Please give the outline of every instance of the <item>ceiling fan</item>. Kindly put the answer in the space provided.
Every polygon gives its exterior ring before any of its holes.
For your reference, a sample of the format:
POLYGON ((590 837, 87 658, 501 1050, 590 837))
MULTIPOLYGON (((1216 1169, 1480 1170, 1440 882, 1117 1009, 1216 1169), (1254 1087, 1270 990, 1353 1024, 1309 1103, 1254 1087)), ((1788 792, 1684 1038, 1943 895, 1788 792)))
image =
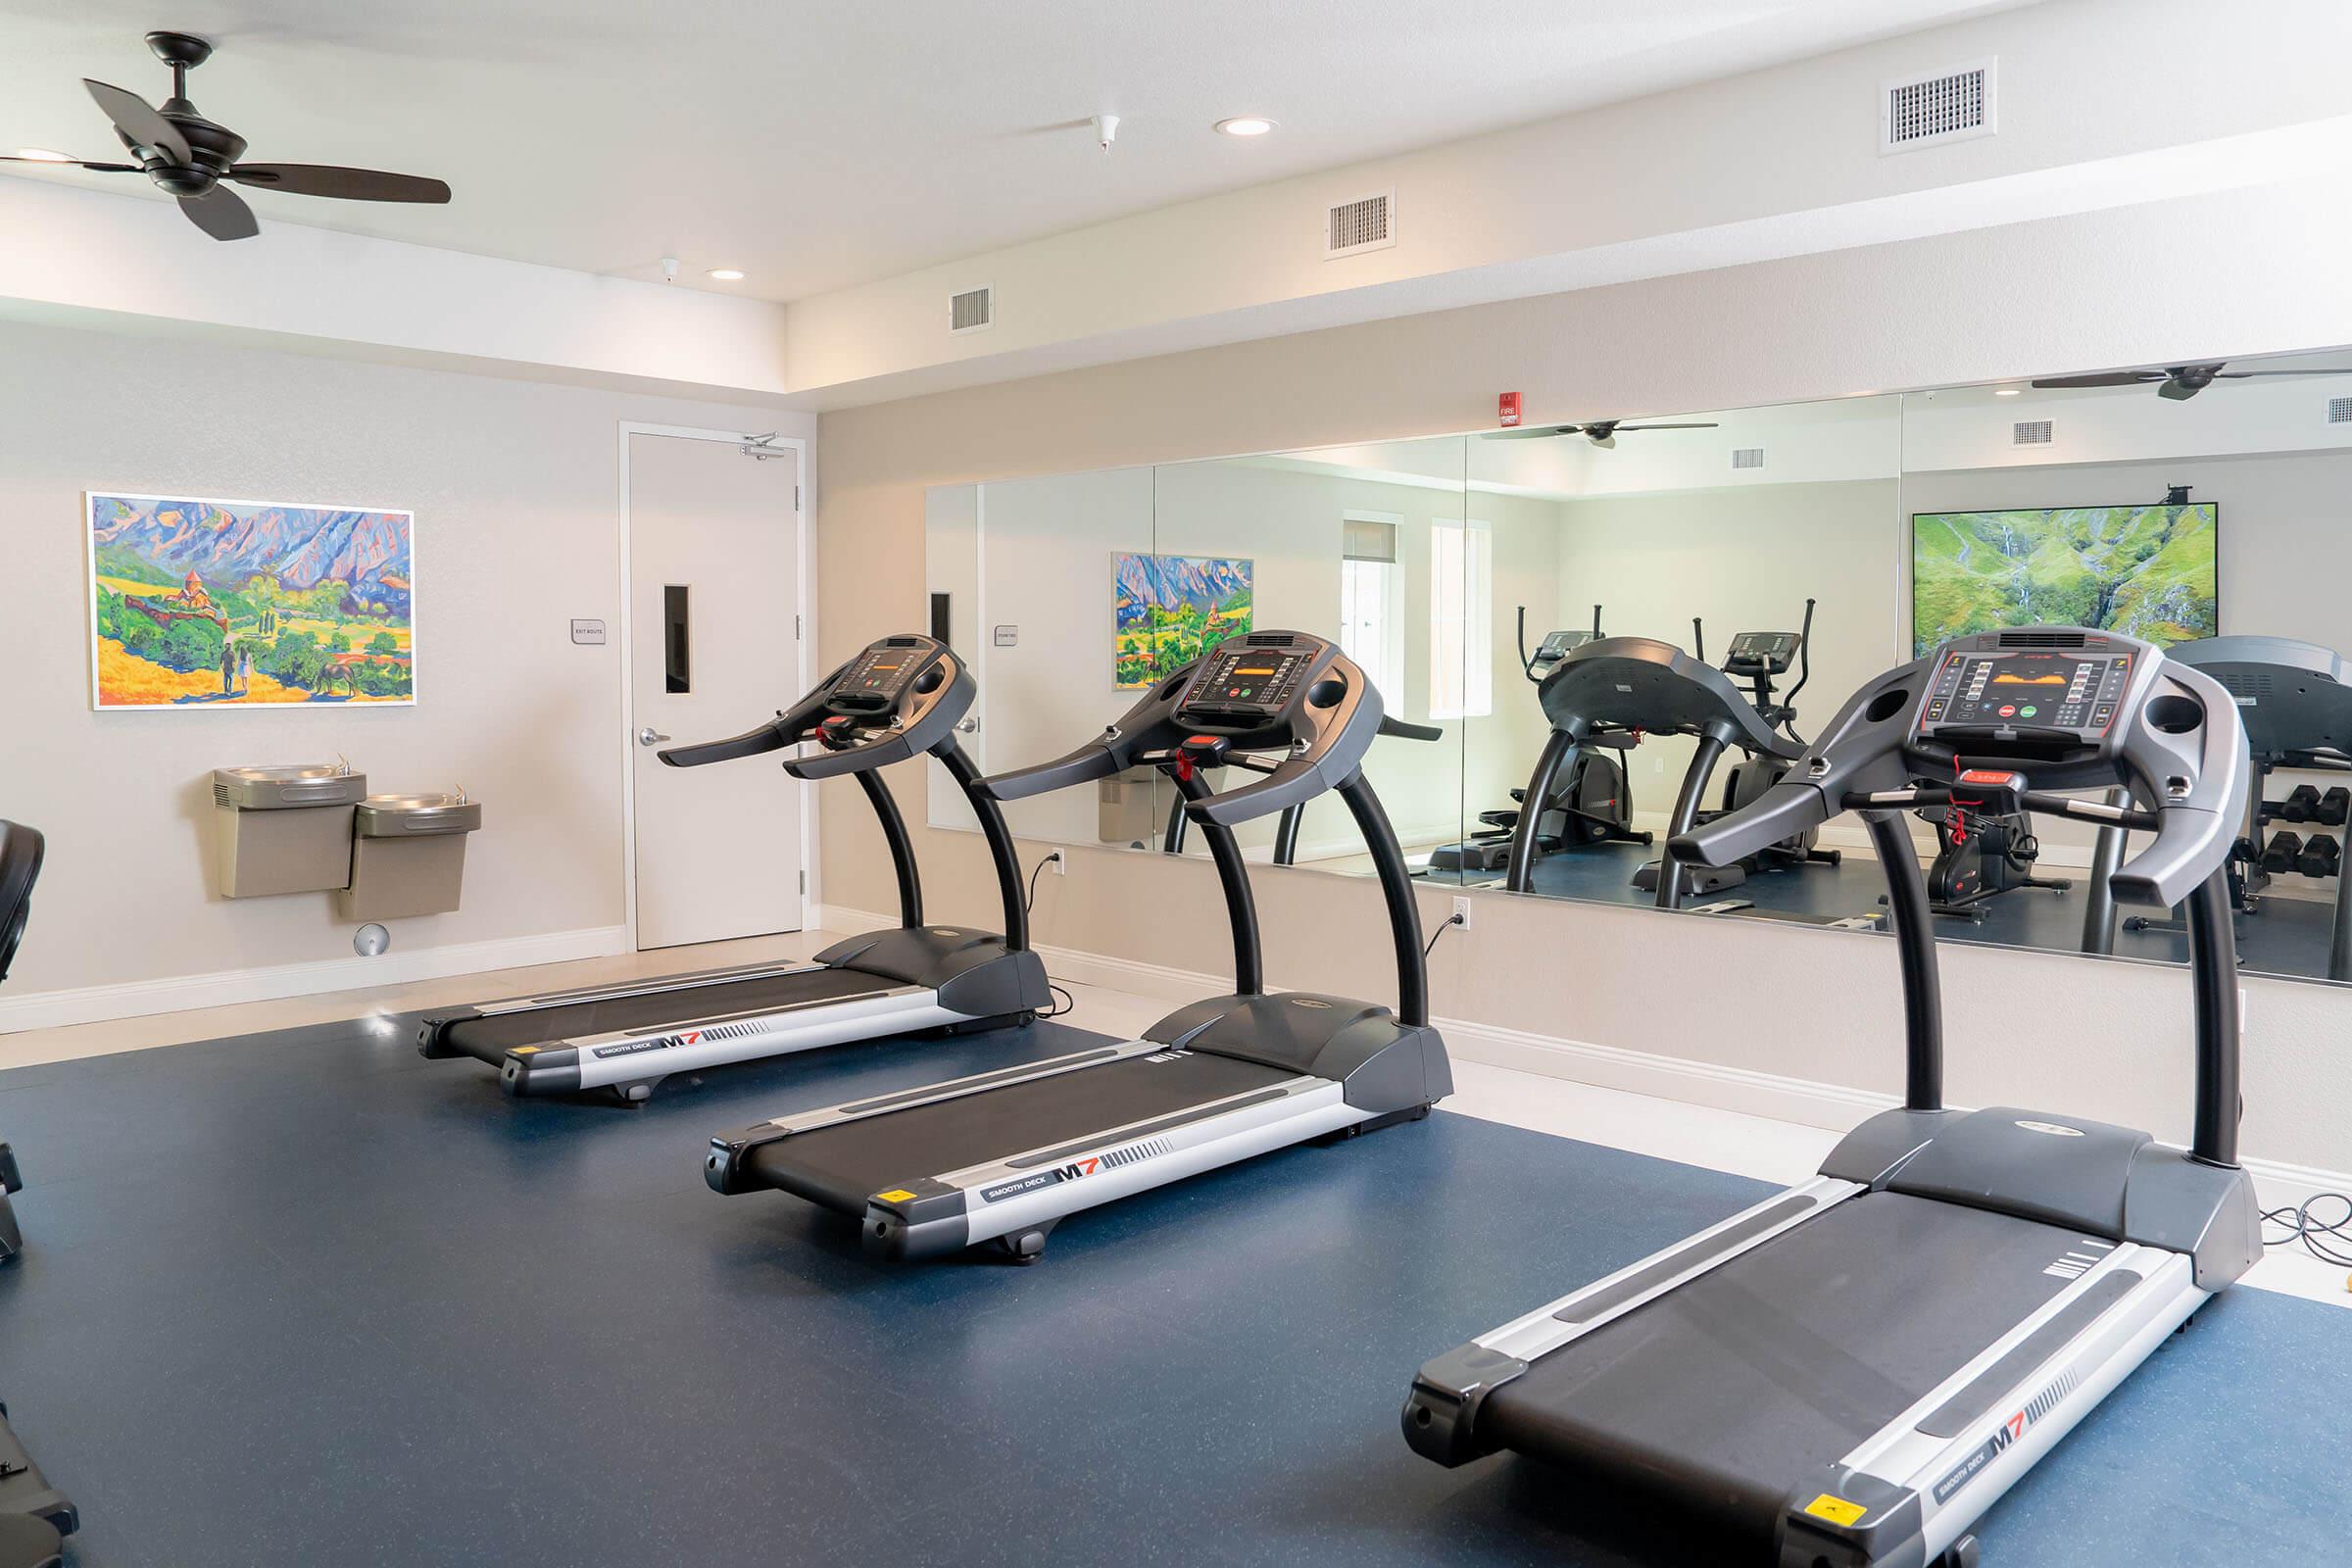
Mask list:
POLYGON ((2177 366, 2159 369, 2129 370, 2034 379, 2030 384, 2036 389, 2106 388, 2156 383, 2159 396, 2175 402, 2191 398, 2218 379, 2309 375, 2352 375, 2352 368, 2328 368, 2226 371, 2223 361, 2208 364, 2177 366))
POLYGON ((186 73, 209 59, 214 46, 204 38, 170 30, 146 33, 147 46, 173 71, 172 95, 158 109, 125 89, 86 78, 83 83, 137 163, 115 163, 19 155, 0 161, 44 164, 108 172, 143 172, 160 188, 176 197, 181 209, 199 228, 220 241, 252 237, 260 231, 251 208, 222 181, 296 194, 376 202, 448 203, 451 188, 438 179, 325 165, 239 163, 246 140, 199 114, 186 95, 186 73))
POLYGON ((1561 436, 1584 435, 1597 448, 1615 449, 1617 433, 1635 431, 1708 428, 1719 427, 1714 421, 1632 423, 1611 419, 1549 427, 1542 427, 1486 432, 1489 439, 1521 439, 1561 436))

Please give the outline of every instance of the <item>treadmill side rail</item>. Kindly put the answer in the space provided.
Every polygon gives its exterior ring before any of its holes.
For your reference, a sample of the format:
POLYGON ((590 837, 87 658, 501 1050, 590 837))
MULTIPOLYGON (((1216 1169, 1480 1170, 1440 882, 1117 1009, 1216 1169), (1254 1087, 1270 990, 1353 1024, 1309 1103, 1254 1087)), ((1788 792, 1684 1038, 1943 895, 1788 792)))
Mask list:
POLYGON ((1530 1362, 1822 1214, 1836 1204, 1867 1191, 1857 1184, 1818 1176, 1737 1213, 1688 1239, 1564 1296, 1477 1339, 1475 1343, 1530 1362))
POLYGON ((6 1407, 0 1405, 0 1514, 24 1514, 43 1521, 60 1537, 74 1534, 80 1521, 74 1504, 61 1492, 51 1486, 8 1423, 6 1407))
POLYGON ((658 1028, 622 1031, 509 1051, 501 1067, 502 1087, 516 1097, 559 1094, 635 1082, 896 1033, 908 1033, 967 1021, 964 1015, 938 1004, 934 992, 904 986, 870 996, 825 999, 792 1006, 708 1019, 689 1018, 658 1028))
POLYGON ((2193 1286, 2188 1258, 2163 1249, 2125 1245, 1962 1367, 1906 1412, 1790 1497, 1782 1531, 1782 1568, 1903 1568, 1934 1562, 2030 1469, 2212 1295, 2193 1286), (2001 1380, 1998 1390, 1984 1386, 1988 1374, 2001 1380), (2043 1348, 2052 1329, 2065 1337, 2043 1348))

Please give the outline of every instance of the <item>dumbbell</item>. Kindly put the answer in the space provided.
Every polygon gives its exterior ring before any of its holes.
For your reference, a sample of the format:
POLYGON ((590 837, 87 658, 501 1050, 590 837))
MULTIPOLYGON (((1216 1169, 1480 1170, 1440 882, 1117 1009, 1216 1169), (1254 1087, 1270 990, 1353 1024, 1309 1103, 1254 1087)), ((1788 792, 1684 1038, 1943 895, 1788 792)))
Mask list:
POLYGON ((2295 787, 2278 806, 2275 813, 2278 818, 2292 822, 2307 822, 2315 819, 2321 808, 2320 795, 2316 786, 2306 784, 2295 787))
POLYGON ((2352 790, 2344 786, 2336 786, 2328 789, 2322 797, 2314 820, 2324 825, 2342 827, 2352 815, 2352 790))
POLYGON ((2322 834, 2314 834, 2306 843, 2297 859, 2297 867, 2304 876, 2325 877, 2338 874, 2341 857, 2340 846, 2334 838, 2322 834))
POLYGON ((2293 872, 2297 867, 2302 849, 2301 836, 2291 832, 2281 831, 2273 836, 2263 855, 2261 863, 2265 870, 2275 873, 2293 872))

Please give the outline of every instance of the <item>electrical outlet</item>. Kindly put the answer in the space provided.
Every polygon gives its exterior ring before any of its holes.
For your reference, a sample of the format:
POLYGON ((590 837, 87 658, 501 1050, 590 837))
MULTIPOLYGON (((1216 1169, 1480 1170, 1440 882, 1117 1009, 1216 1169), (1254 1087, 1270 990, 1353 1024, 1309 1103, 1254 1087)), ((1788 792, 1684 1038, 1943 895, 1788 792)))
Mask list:
POLYGON ((1061 849, 1055 849, 1048 856, 1048 860, 1053 869, 1053 873, 1058 877, 1066 874, 1066 858, 1061 849))
POLYGON ((1470 928, 1472 918, 1473 901, 1465 896, 1455 896, 1452 900, 1452 922, 1465 931, 1470 928))

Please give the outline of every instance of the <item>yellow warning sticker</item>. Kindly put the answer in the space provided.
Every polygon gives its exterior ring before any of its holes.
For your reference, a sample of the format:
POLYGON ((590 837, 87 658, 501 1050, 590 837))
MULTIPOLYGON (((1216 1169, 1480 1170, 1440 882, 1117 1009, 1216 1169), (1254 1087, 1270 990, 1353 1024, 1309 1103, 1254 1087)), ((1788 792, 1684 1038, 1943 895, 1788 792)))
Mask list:
POLYGON ((530 1054, 539 1052, 542 1048, 535 1045, 527 1045, 522 1047, 514 1048, 512 1054, 530 1054))
POLYGON ((1864 1505, 1824 1493, 1818 1496, 1802 1510, 1807 1514, 1842 1527, 1853 1525, 1869 1511, 1864 1505))
POLYGON ((911 1191, 901 1189, 893 1189, 875 1195, 876 1200, 890 1202, 911 1200, 915 1196, 911 1191))

